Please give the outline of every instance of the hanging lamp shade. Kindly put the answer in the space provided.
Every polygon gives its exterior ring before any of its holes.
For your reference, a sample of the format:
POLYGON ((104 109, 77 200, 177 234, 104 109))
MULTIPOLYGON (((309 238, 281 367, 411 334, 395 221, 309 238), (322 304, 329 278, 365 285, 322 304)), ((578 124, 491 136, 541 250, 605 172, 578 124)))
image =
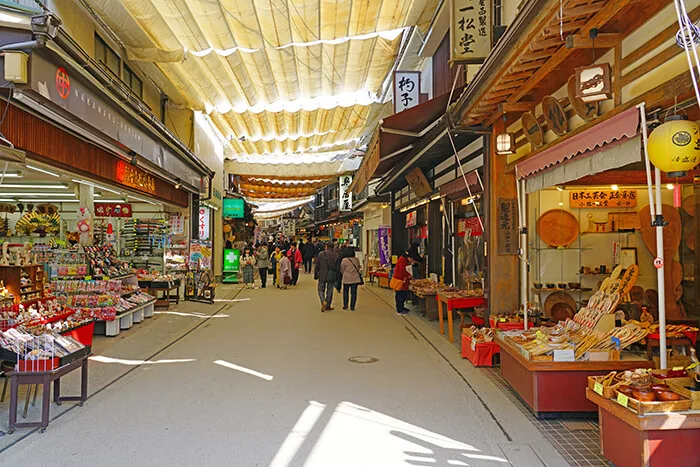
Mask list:
POLYGON ((672 116, 667 118, 665 122, 654 130, 649 137, 648 144, 648 150, 649 158, 653 165, 672 177, 679 177, 685 175, 687 171, 691 170, 697 166, 700 161, 700 127, 694 122, 688 121, 686 116, 672 116))

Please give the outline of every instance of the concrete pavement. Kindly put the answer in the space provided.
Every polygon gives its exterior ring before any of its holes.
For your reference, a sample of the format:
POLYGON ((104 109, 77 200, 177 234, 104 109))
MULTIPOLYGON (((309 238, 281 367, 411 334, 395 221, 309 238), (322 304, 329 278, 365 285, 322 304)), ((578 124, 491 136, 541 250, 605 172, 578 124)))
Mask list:
MULTIPOLYGON (((480 372, 459 357, 454 347, 419 318, 395 316, 388 291, 361 286, 356 312, 343 311, 339 294, 334 301, 335 311, 320 314, 313 277, 302 273, 298 287, 283 290, 272 288, 240 291, 240 286, 219 286, 217 304, 209 305, 186 302, 113 338, 96 338, 90 370, 91 397, 85 407, 52 406, 53 420, 44 435, 21 430, 0 439, 0 465, 54 466, 113 465, 357 466, 456 465, 567 466, 566 462, 503 393, 480 372), (376 357, 375 363, 351 363, 350 357, 376 357)), ((6 429, 7 402, 0 406, 0 429, 6 429)))

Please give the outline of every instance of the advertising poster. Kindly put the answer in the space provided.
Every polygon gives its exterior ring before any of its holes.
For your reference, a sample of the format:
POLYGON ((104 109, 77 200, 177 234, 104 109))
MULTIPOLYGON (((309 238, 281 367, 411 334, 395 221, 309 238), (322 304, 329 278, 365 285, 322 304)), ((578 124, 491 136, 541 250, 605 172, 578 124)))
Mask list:
POLYGON ((189 267, 192 269, 198 269, 202 270, 207 269, 211 269, 212 255, 212 243, 208 241, 202 241, 192 240, 190 243, 189 267))

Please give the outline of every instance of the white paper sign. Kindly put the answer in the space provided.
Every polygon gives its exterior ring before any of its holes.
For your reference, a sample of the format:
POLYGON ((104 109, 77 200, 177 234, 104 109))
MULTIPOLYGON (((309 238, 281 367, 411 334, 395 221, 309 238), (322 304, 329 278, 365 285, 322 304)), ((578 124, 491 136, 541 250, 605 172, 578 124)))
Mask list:
POLYGON ((353 199, 352 198, 352 192, 349 188, 352 183, 352 176, 348 175, 344 175, 339 178, 339 211, 351 211, 353 199))
POLYGON ((394 74, 394 81, 393 85, 394 91, 394 109, 395 113, 411 108, 419 104, 420 96, 420 72, 416 71, 396 71, 394 74))

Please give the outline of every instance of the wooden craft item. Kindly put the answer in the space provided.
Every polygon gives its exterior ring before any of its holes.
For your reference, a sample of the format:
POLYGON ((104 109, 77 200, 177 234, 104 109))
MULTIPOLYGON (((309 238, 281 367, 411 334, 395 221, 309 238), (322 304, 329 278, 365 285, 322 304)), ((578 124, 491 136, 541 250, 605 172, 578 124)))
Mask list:
POLYGON ((569 101, 576 114, 586 121, 592 121, 598 116, 599 106, 598 102, 583 102, 580 98, 576 97, 577 89, 576 76, 572 75, 567 83, 567 93, 569 101))
POLYGON ((560 209, 555 209, 546 212, 540 216, 537 222, 537 232, 541 239, 550 247, 565 247, 573 243, 577 238, 579 234, 579 223, 576 217, 567 211, 560 209))
POLYGON ((634 285, 630 290, 630 297, 633 302, 637 303, 641 303, 644 299, 644 289, 638 285, 634 285))
POLYGON ((542 128, 532 112, 525 112, 521 118, 521 125, 526 138, 531 145, 537 148, 544 144, 544 136, 542 128))
POLYGON ((689 196, 682 200, 682 208, 688 215, 693 216, 695 215, 695 203, 694 196, 689 196))
MULTIPOLYGON (((682 227, 680 215, 678 210, 669 205, 663 204, 663 208, 662 212, 665 220, 669 224, 663 230, 664 254, 664 258, 672 258, 680 246, 682 227)), ((656 228, 651 225, 651 217, 648 204, 639 211, 642 238, 648 250, 656 257, 656 228)))
POLYGON ((636 212, 609 212, 608 215, 609 231, 632 230, 640 230, 641 226, 639 217, 636 212))
POLYGON ((619 291, 621 296, 627 295, 635 284, 639 274, 639 267, 636 265, 630 265, 626 270, 620 281, 620 289, 619 291))
POLYGON ((545 96, 542 102, 542 108, 544 117, 548 125, 549 129, 553 131, 558 136, 562 136, 568 132, 568 119, 563 107, 555 97, 551 96, 545 96))
POLYGON ((573 298, 566 292, 559 291, 548 295, 544 303, 544 309, 545 315, 556 321, 564 320, 568 317, 570 318, 574 316, 576 308, 576 304, 573 298))
POLYGON ((691 224, 690 225, 686 224, 688 225, 684 226, 683 233, 685 244, 691 251, 695 252, 696 241, 695 226, 691 224))

